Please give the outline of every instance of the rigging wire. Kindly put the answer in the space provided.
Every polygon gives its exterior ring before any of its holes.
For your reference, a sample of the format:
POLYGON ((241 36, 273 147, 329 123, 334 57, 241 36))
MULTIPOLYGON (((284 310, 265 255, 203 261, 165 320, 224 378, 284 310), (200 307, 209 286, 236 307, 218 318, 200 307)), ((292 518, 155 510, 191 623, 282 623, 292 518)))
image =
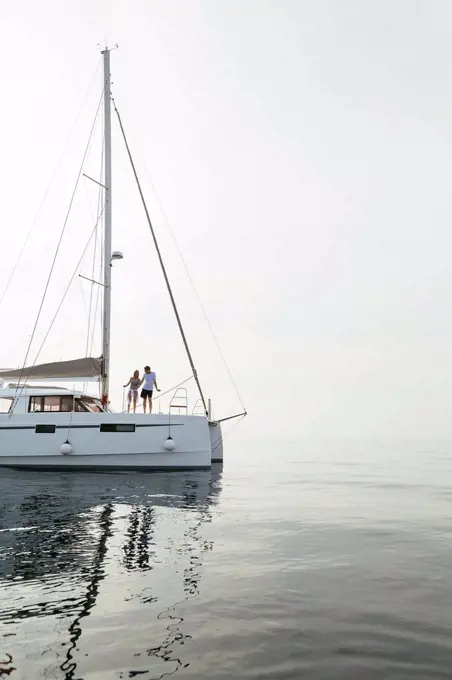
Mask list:
POLYGON ((69 133, 50 180, 45 191, 32 222, 31 226, 22 245, 21 249, 8 279, 5 287, 0 297, 0 307, 6 295, 28 243, 37 221, 48 195, 58 170, 66 151, 89 95, 97 74, 101 62, 99 61, 92 78, 88 87, 81 105, 69 133))
MULTIPOLYGON (((104 239, 103 237, 105 229, 105 225, 103 223, 103 233, 101 229, 100 246, 100 281, 104 281, 104 239)), ((96 310, 95 314, 97 314, 97 310, 99 306, 99 299, 100 301, 100 318, 103 319, 104 311, 104 295, 100 295, 100 287, 99 287, 97 296, 96 305, 96 310)), ((91 341, 90 354, 92 354, 92 350, 94 342, 94 326, 93 328, 92 337, 91 341)))
MULTIPOLYGON (((92 310, 95 273, 97 246, 97 228, 96 231, 96 237, 94 243, 94 248, 92 268, 91 278, 92 280, 90 292, 89 307, 87 336, 86 343, 85 356, 88 356, 88 350, 90 342, 91 322, 91 316, 92 310)), ((102 205, 103 187, 99 186, 97 205, 97 211, 96 228, 99 221, 99 215, 101 215, 103 211, 102 205)), ((104 140, 103 138, 102 145, 100 177, 100 183, 102 182, 102 178, 104 155, 104 140)), ((93 331, 94 333, 95 318, 93 320, 93 331)), ((97 288, 97 292, 99 295, 99 285, 97 288)))
POLYGON ((140 183, 135 167, 123 126, 121 118, 114 99, 112 98, 113 105, 117 116, 121 131, 137 185, 153 240, 168 292, 179 329, 192 372, 198 388, 199 393, 203 403, 206 415, 208 415, 208 410, 207 403, 204 396, 193 360, 187 341, 172 291, 166 270, 154 230, 149 214, 140 183))
MULTIPOLYGON (((99 285, 97 292, 96 301, 93 318, 92 331, 90 344, 89 348, 89 352, 88 356, 92 356, 94 342, 94 338, 96 325, 96 321, 98 312, 100 295, 100 293, 101 289, 99 285)), ((103 277, 101 275, 100 279, 101 281, 103 277)))
POLYGON ((245 412, 244 414, 241 415, 240 419, 236 420, 234 424, 229 428, 225 434, 221 434, 212 444, 212 453, 219 447, 232 432, 238 425, 246 416, 245 412))
POLYGON ((39 357, 45 343, 48 337, 56 319, 63 304, 72 283, 84 257, 93 237, 97 230, 98 223, 103 213, 101 214, 96 222, 87 242, 73 273, 67 286, 57 309, 54 315, 44 338, 32 365, 33 366, 35 365, 39 357))
MULTIPOLYGON (((100 306, 100 318, 103 319, 103 294, 101 297, 101 288, 99 285, 97 288, 96 300, 93 318, 91 337, 88 356, 92 356, 95 336, 96 322, 99 306, 99 300, 101 301, 100 306)), ((98 230, 100 245, 100 264, 99 281, 104 281, 104 250, 103 227, 102 221, 101 224, 100 230, 98 230)), ((100 178, 100 183, 102 183, 104 166, 105 138, 105 134, 102 139, 102 154, 100 178)), ((101 195, 99 192, 98 213, 101 209, 101 195)), ((102 109, 101 113, 103 125, 105 125, 104 114, 104 109, 102 109)))
MULTIPOLYGON (((85 351, 85 356, 92 356, 92 350, 94 342, 94 337, 96 326, 97 311, 98 307, 100 291, 101 286, 97 285, 96 298, 94 312, 92 317, 93 296, 95 281, 95 271, 97 258, 98 236, 102 229, 96 228, 95 233, 91 277, 91 285, 89 299, 88 321, 85 351)), ((105 140, 103 135, 102 140, 99 185, 97 199, 96 222, 96 226, 98 225, 105 206, 105 200, 102 208, 103 190, 102 181, 104 158, 105 140)), ((86 191, 90 213, 92 214, 91 205, 89 198, 88 192, 86 191)), ((82 390, 86 391, 86 385, 84 382, 82 390)), ((102 272, 99 279, 102 280, 102 272)), ((101 239, 102 241, 102 233, 100 234, 101 239)), ((103 110, 100 115, 103 116, 103 110)), ((101 264, 101 273, 102 271, 102 262, 101 264)))
POLYGON ((88 319, 88 307, 87 305, 85 292, 83 288, 82 281, 83 280, 79 279, 79 288, 80 296, 82 300, 85 313, 88 319))
MULTIPOLYGON (((91 140, 93 135, 104 93, 104 87, 98 104, 94 121, 90 131, 88 140, 78 172, 75 185, 60 235, 54 254, 49 274, 46 283, 37 314, 21 371, 16 391, 16 396, 21 382, 26 365, 28 357, 35 334, 50 283, 61 244, 67 225, 72 206, 78 186, 87 154, 90 146, 91 140)), ((29 376, 24 379, 27 380, 29 376)))
POLYGON ((189 280, 198 301, 204 317, 223 363, 231 381, 233 387, 244 411, 247 411, 237 386, 215 333, 199 294, 179 246, 157 193, 149 173, 145 165, 146 171, 158 203, 163 215, 167 227, 172 238, 189 280))
MULTIPOLYGON (((246 413, 246 408, 238 388, 220 345, 197 289, 183 255, 170 224, 169 220, 161 202, 150 172, 144 160, 138 150, 137 154, 140 159, 152 188, 153 192, 161 211, 168 230, 173 241, 195 295, 209 329, 222 361, 242 408, 246 413)), ((136 148, 139 149, 139 144, 136 148)))
POLYGON ((165 391, 158 395, 158 399, 160 400, 163 396, 165 396, 174 390, 176 390, 183 385, 193 379, 194 376, 190 375, 190 376, 175 386, 165 391))

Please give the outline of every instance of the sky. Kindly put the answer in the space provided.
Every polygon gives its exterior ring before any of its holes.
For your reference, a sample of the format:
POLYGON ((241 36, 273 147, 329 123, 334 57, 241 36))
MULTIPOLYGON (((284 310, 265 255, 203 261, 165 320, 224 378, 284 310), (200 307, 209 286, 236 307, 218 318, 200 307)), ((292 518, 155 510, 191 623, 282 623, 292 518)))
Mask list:
MULTIPOLYGON (((120 45, 111 55, 113 93, 129 139, 204 390, 212 399, 216 417, 242 410, 174 243, 174 236, 249 414, 240 435, 281 443, 287 437, 448 437, 452 435, 451 301, 452 195, 452 6, 446 0, 165 0, 80 0, 70 5, 53 0, 0 2, 1 110, 0 298, 32 224, 30 239, 0 308, 0 367, 22 365, 102 89, 100 44, 120 45)), ((120 406, 123 385, 133 370, 150 363, 165 390, 191 375, 115 119, 113 129, 113 249, 124 251, 124 259, 113 267, 112 400, 120 406)), ((76 266, 95 223, 97 187, 82 178, 71 211, 30 354, 35 355, 74 270, 74 281, 39 358, 46 362, 85 354, 90 284, 77 275, 92 276, 91 254, 76 266)), ((100 119, 82 171, 99 178, 101 152, 100 119)), ((98 333, 93 353, 101 353, 98 333)), ((189 382, 191 403, 196 396, 189 382)))

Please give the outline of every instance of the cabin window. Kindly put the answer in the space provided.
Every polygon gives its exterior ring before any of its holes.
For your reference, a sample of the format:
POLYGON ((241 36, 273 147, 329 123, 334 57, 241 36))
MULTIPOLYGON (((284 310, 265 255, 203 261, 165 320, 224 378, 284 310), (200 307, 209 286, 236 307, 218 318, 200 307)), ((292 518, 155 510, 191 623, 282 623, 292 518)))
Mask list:
POLYGON ((53 425, 41 424, 35 426, 35 433, 50 433, 54 434, 57 426, 53 425))
POLYGON ((79 398, 75 399, 74 407, 74 411, 79 412, 88 412, 89 409, 86 406, 83 402, 83 400, 79 398))
POLYGON ((14 400, 10 399, 0 398, 0 414, 3 413, 7 413, 10 411, 13 401, 14 400))
POLYGON ((33 413, 50 412, 72 412, 74 409, 74 400, 73 396, 55 396, 48 395, 44 396, 40 396, 30 397, 29 404, 29 412, 33 413))
POLYGON ((100 425, 100 432, 108 432, 113 433, 111 432, 131 433, 135 432, 135 424, 131 423, 123 423, 119 424, 109 423, 104 423, 100 425))
POLYGON ((101 402, 97 399, 90 397, 84 396, 77 399, 77 403, 79 403, 81 407, 80 410, 92 412, 104 412, 101 402))
POLYGON ((33 413, 52 412, 104 412, 100 401, 90 397, 78 397, 76 398, 72 395, 57 396, 51 395, 30 397, 28 411, 33 413))

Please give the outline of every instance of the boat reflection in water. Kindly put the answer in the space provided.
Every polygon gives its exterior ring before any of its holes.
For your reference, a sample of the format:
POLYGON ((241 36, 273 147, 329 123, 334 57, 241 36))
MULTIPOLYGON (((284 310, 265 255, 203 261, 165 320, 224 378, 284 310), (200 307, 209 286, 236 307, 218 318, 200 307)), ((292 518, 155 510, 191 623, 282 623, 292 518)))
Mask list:
POLYGON ((187 663, 180 658, 189 651, 183 645, 190 637, 187 631, 189 624, 181 614, 185 602, 198 594, 201 584, 204 555, 214 547, 209 537, 209 525, 221 492, 222 468, 218 465, 207 471, 144 475, 127 473, 65 475, 54 473, 5 471, 0 480, 0 625, 3 633, 0 649, 0 676, 77 679, 92 673, 96 678, 125 677, 157 677, 174 672, 187 663))

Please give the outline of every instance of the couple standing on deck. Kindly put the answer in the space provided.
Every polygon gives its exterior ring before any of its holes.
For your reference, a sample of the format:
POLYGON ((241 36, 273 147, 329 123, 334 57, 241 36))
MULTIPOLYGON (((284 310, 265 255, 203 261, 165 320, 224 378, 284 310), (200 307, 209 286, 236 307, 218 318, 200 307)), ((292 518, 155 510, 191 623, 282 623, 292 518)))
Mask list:
POLYGON ((157 386, 156 373, 151 371, 150 366, 145 366, 144 371, 145 371, 141 379, 139 377, 139 371, 135 370, 133 375, 124 387, 125 388, 130 386, 128 397, 128 412, 130 412, 130 407, 133 398, 133 412, 136 413, 136 406, 139 387, 143 385, 140 397, 143 399, 143 409, 146 414, 146 409, 147 401, 149 401, 149 413, 152 414, 152 398, 154 386, 158 392, 161 391, 157 386))

